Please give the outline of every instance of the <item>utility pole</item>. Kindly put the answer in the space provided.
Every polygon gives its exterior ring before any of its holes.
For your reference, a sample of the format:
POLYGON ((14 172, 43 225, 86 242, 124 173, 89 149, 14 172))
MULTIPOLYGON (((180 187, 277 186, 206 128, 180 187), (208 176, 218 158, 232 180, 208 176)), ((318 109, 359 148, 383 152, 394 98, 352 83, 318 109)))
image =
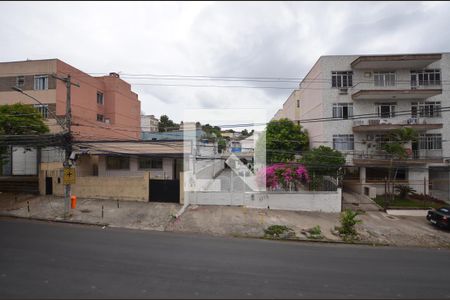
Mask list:
MULTIPOLYGON (((80 88, 80 85, 72 82, 70 74, 65 78, 58 77, 54 73, 52 77, 65 83, 66 87, 66 108, 65 123, 67 131, 67 137, 65 145, 65 156, 64 167, 70 167, 71 163, 70 162, 70 158, 72 151, 72 143, 71 122, 72 118, 71 111, 71 86, 73 85, 80 88)), ((71 183, 65 185, 64 211, 64 219, 68 216, 69 207, 69 203, 71 195, 71 183)))

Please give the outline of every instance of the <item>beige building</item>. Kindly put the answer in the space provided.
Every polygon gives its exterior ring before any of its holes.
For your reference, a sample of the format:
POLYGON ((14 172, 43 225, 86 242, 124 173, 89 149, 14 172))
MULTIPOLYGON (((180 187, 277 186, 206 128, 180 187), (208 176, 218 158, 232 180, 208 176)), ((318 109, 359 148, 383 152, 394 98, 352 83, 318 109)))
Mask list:
POLYGON ((141 131, 144 132, 158 132, 159 130, 159 119, 158 119, 153 115, 141 115, 141 131))
POLYGON ((273 119, 288 118, 299 123, 308 130, 311 148, 325 145, 343 152, 347 158, 347 166, 353 167, 355 184, 346 186, 360 193, 364 193, 372 196, 384 194, 384 179, 387 175, 391 157, 383 150, 382 145, 389 142, 388 135, 392 130, 404 127, 414 128, 420 135, 418 141, 406 144, 410 156, 406 160, 393 161, 399 183, 409 184, 419 193, 425 193, 450 201, 449 185, 450 131, 450 119, 445 109, 450 107, 450 92, 444 87, 450 80, 450 53, 430 53, 428 54, 382 55, 363 55, 321 56, 300 84, 298 90, 294 91, 275 115, 273 119), (318 122, 312 120, 321 118, 325 120, 318 122))

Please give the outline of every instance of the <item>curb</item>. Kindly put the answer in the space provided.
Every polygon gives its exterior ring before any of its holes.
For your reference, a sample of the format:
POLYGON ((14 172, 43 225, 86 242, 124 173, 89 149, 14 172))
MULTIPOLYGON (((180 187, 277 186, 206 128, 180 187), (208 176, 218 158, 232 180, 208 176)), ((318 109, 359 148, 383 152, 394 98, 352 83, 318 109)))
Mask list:
POLYGON ((82 225, 86 225, 103 227, 107 227, 110 225, 106 223, 82 222, 83 221, 68 220, 50 219, 35 217, 27 217, 12 215, 4 214, 0 214, 0 217, 10 218, 21 219, 39 221, 51 222, 62 223, 73 224, 82 225))
POLYGON ((297 242, 315 243, 334 244, 342 244, 351 245, 372 246, 385 246, 383 247, 394 246, 390 244, 379 243, 359 242, 353 242, 351 243, 343 241, 337 240, 323 240, 303 239, 282 239, 274 238, 258 237, 254 237, 255 239, 270 240, 276 241, 297 242))

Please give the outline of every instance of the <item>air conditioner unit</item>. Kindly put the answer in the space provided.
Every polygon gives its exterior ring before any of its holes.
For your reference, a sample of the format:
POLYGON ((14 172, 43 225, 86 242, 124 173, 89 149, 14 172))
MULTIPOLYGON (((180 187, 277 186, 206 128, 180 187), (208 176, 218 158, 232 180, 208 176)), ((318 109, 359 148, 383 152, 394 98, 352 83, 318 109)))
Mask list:
POLYGON ((386 119, 380 119, 382 120, 378 120, 380 121, 379 124, 390 124, 390 122, 386 119))
POLYGON ((344 94, 348 94, 348 88, 340 88, 339 90, 339 94, 343 95, 344 94))
POLYGON ((418 124, 418 119, 416 118, 409 118, 407 121, 408 124, 418 124))

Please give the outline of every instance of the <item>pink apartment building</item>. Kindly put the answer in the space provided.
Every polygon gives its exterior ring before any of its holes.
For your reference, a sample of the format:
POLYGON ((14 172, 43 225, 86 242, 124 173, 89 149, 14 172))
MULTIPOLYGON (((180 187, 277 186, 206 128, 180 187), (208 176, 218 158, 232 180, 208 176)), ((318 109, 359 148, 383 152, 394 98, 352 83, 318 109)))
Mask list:
POLYGON ((72 121, 72 130, 75 141, 94 140, 138 140, 140 136, 140 102, 137 94, 132 91, 130 84, 121 79, 117 73, 111 73, 106 76, 92 76, 58 59, 48 59, 44 60, 34 60, 0 63, 0 105, 20 102, 33 105, 40 110, 53 133, 63 130, 50 115, 49 110, 53 111, 59 118, 64 118, 66 110, 66 88, 65 83, 52 77, 53 73, 62 78, 71 75, 73 83, 78 83, 80 87, 72 86, 71 99, 72 121), (26 93, 34 97, 44 104, 43 106, 25 95, 11 89, 12 85, 18 87, 26 93))

